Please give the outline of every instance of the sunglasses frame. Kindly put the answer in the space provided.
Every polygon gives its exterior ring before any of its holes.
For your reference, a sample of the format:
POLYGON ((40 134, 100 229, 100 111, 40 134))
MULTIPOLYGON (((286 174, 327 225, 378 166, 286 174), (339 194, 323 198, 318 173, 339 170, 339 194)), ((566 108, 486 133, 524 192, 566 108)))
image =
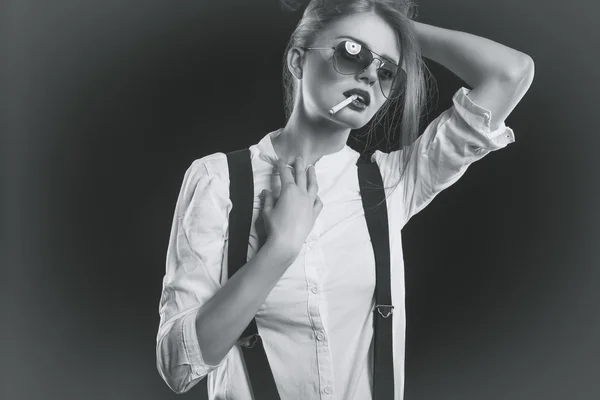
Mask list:
POLYGON ((404 71, 400 66, 392 62, 365 46, 352 40, 346 39, 331 47, 309 47, 297 46, 304 50, 334 50, 333 63, 335 70, 339 73, 343 75, 352 75, 361 73, 367 69, 376 59, 379 60, 379 66, 377 67, 378 77, 378 82, 382 93, 386 99, 393 99, 398 96, 389 97, 385 94, 379 78, 379 71, 383 65, 387 63, 395 66, 400 70, 404 71), (349 73, 344 73, 338 70, 335 59, 335 55, 338 50, 341 44, 347 42, 355 43, 357 44, 371 53, 372 59, 364 68, 358 71, 349 73))

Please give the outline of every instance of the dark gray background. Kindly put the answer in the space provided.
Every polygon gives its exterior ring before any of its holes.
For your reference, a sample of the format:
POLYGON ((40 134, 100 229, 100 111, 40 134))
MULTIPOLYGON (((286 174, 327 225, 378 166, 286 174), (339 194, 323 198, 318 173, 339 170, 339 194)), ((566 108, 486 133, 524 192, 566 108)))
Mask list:
MULTIPOLYGON (((297 20, 281 14, 276 0, 246 1, 14 1, 3 2, 0 14, 2 157, 3 260, 0 398, 6 399, 175 399, 156 371, 155 354, 159 299, 171 219, 184 172, 194 159, 218 151, 228 151, 248 146, 283 123, 280 63, 284 46, 297 20)), ((594 39, 600 37, 597 3, 581 0, 565 2, 536 0, 468 1, 421 0, 419 21, 484 36, 531 55, 536 65, 535 83, 505 123, 515 130, 516 142, 472 165, 457 183, 442 193, 404 228, 408 310, 406 399, 597 399, 600 395, 599 235, 598 134, 598 55, 594 39)), ((440 88, 430 120, 451 105, 451 96, 464 83, 445 68, 428 61, 440 88)), ((184 397, 201 399, 206 397, 201 383, 184 397)))

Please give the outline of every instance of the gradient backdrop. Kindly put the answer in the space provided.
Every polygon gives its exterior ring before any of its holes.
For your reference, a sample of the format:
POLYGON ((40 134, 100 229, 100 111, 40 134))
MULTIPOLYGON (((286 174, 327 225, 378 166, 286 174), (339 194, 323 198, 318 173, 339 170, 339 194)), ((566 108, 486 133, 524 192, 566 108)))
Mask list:
MULTIPOLYGON (((50 1, 15 0, 2 3, 0 13, 2 160, 2 306, 0 399, 175 399, 156 371, 155 356, 158 310, 166 249, 174 208, 184 173, 193 160, 214 152, 247 147, 283 123, 281 64, 283 48, 298 19, 294 14, 283 15, 276 0, 178 1, 50 1)), ((599 5, 593 1, 490 0, 420 0, 419 21, 484 36, 531 55, 537 67, 534 83, 506 124, 515 130, 516 142, 472 165, 457 183, 442 193, 404 228, 408 313, 406 399, 600 399, 600 248, 598 101, 600 75, 598 71, 599 5)), ((426 123, 450 106, 452 94, 464 83, 444 67, 427 60, 440 89, 426 123)), ((183 398, 206 399, 204 383, 200 383, 183 398)))

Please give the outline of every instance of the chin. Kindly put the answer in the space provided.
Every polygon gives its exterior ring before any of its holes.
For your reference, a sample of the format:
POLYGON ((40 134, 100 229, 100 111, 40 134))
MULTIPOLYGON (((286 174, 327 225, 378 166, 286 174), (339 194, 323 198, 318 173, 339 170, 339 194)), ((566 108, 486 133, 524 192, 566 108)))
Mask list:
POLYGON ((329 116, 330 119, 335 121, 340 124, 342 124, 346 127, 352 129, 359 129, 363 127, 369 123, 373 116, 367 109, 361 112, 358 112, 351 109, 345 110, 345 109, 340 111, 332 116, 329 116))

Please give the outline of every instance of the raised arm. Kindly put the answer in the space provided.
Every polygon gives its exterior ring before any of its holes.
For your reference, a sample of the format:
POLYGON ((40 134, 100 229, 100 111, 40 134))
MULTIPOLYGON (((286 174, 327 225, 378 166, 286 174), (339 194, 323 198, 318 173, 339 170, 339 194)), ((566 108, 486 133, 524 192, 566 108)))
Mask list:
POLYGON ((469 33, 447 29, 413 21, 423 56, 443 65, 472 87, 469 96, 473 102, 490 111, 490 127, 492 131, 496 130, 512 111, 524 95, 533 81, 534 73, 534 63, 531 56, 491 40, 469 33))
POLYGON ((387 153, 376 151, 372 159, 378 163, 386 186, 393 187, 398 181, 404 158, 410 153, 412 157, 403 180, 393 194, 395 201, 403 212, 402 219, 403 224, 425 207, 435 196, 458 180, 466 171, 469 165, 491 152, 502 148, 515 141, 514 132, 504 124, 505 119, 516 106, 531 85, 534 73, 533 62, 528 55, 487 39, 466 33, 414 22, 423 55, 445 66, 470 85, 472 89, 460 88, 453 97, 453 106, 443 112, 430 123, 414 143, 400 150, 387 153))

